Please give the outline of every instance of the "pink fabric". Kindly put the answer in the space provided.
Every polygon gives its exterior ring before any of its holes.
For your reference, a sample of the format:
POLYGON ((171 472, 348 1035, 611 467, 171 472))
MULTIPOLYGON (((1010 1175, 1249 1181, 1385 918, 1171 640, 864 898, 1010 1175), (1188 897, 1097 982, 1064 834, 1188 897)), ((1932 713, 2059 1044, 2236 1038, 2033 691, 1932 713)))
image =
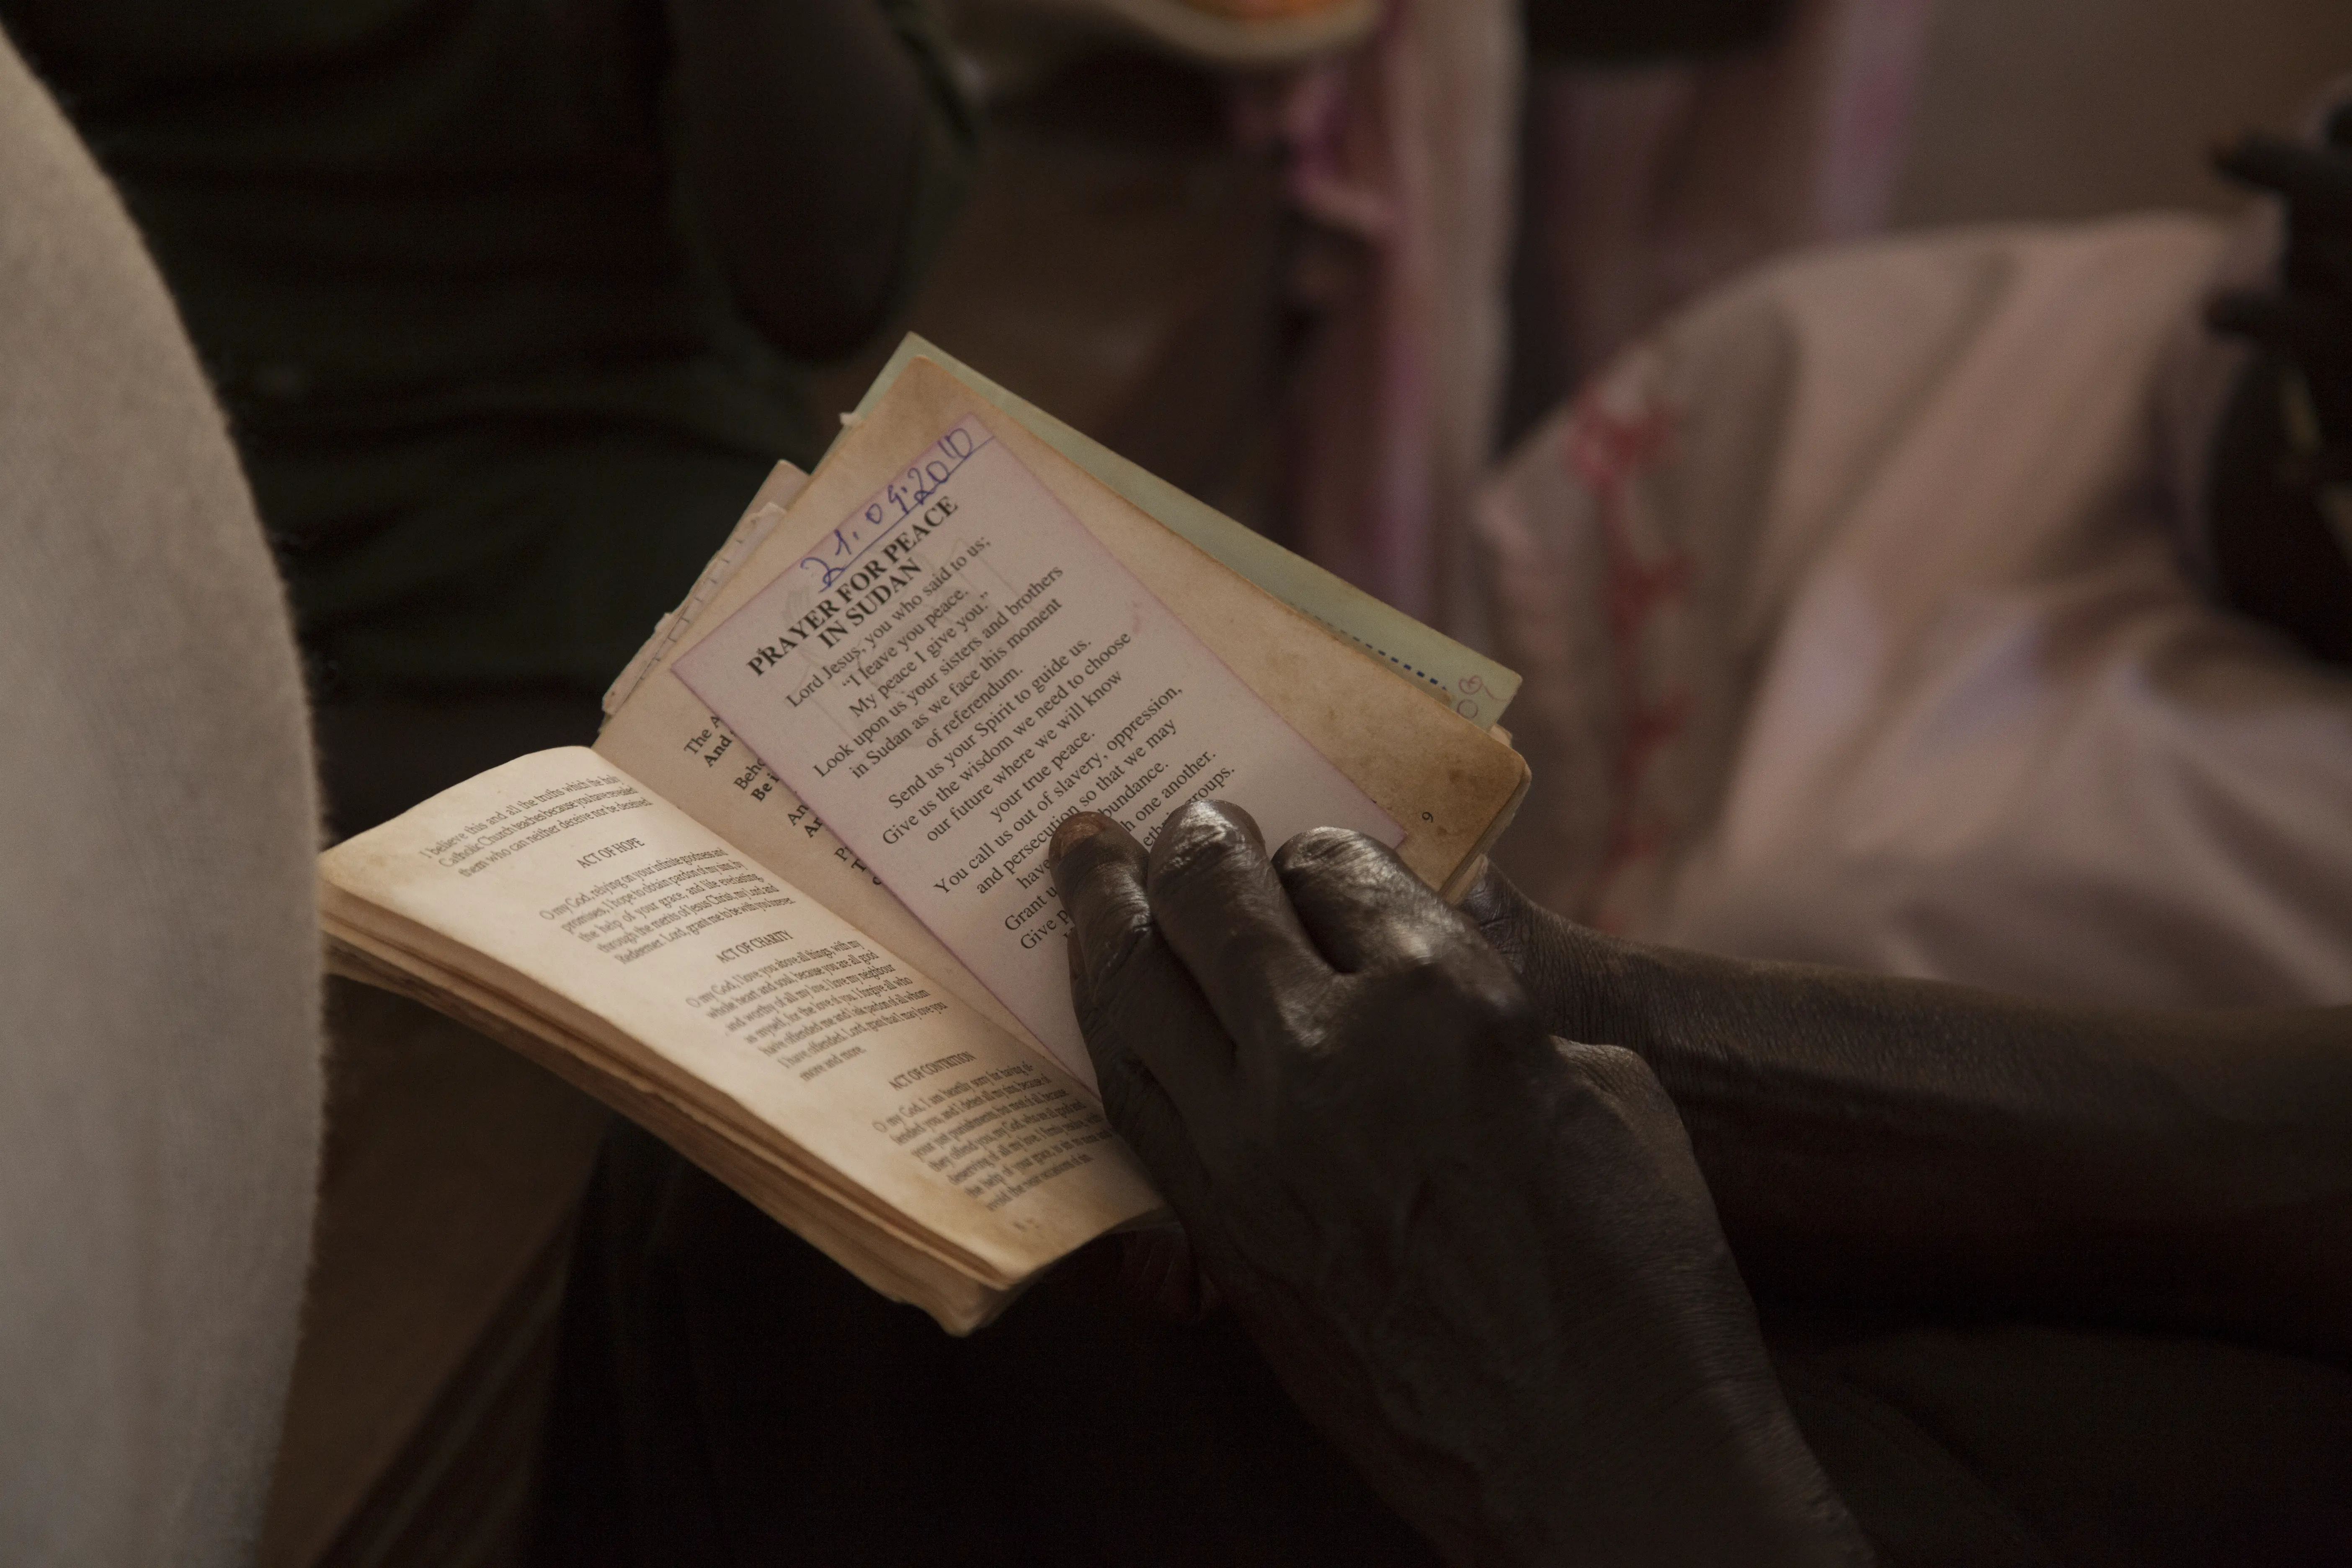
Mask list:
POLYGON ((1367 590, 1432 623, 1458 627, 1471 611, 1460 560, 1469 499, 1492 452, 1503 368, 1521 53, 1515 8, 1505 0, 1393 0, 1373 41, 1352 54, 1309 68, 1290 81, 1265 127, 1287 145, 1293 200, 1319 228, 1301 255, 1296 283, 1300 300, 1318 320, 1296 382, 1292 440, 1295 525, 1306 552, 1367 590))
POLYGON ((1526 678, 1509 720, 1535 782, 1496 858, 1536 899, 1585 921, 1674 945, 1959 981, 2025 994, 2158 1005, 2300 1005, 2352 999, 2352 680, 2205 599, 2177 550, 2179 447, 2210 436, 2166 417, 2193 321, 2228 247, 2216 223, 2153 216, 2071 227, 2010 226, 1868 243, 1778 263, 1706 298, 1623 354, 1503 466, 1479 512, 1496 593, 1498 652, 1526 678))
POLYGON ((1623 68, 1548 68, 1529 82, 1533 255, 1551 304, 1552 359, 1571 384, 1701 289, 1778 251, 1870 232, 1883 223, 1898 171, 1932 0, 1801 0, 1781 41, 1756 54, 1712 62, 1623 68))
MULTIPOLYGON (((1508 343, 1507 296, 1516 215, 1523 61, 1517 16, 1507 0, 1392 0, 1378 36, 1361 50, 1302 70, 1257 118, 1256 130, 1287 147, 1293 201, 1318 228, 1300 256, 1296 290, 1315 323, 1296 382, 1290 441, 1295 527, 1305 552, 1386 601, 1471 641, 1483 640, 1486 605, 1466 552, 1470 499, 1493 454, 1508 343)), ((1802 0, 1785 41, 1750 58, 1696 66, 1546 73, 1537 96, 1540 255, 1559 300, 1559 362, 1579 375, 1699 289, 1777 249, 1875 226, 1893 186, 1929 0, 1802 0)))

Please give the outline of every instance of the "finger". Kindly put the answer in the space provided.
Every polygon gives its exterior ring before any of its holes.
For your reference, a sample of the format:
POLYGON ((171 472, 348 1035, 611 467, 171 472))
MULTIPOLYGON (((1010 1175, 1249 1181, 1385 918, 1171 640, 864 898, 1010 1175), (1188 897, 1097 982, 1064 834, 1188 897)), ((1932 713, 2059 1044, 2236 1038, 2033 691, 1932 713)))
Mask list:
POLYGON ((1208 1126, 1221 1114, 1234 1062, 1234 1047, 1181 964, 1155 929, 1146 890, 1146 852, 1127 830, 1107 816, 1086 812, 1061 824, 1047 849, 1055 881, 1071 921, 1069 943, 1073 1004, 1108 1105, 1112 1073, 1139 1072, 1165 1089, 1189 1116, 1208 1126))
POLYGON ((1458 910, 1514 968, 1525 974, 1532 960, 1538 960, 1549 934, 1546 922, 1549 915, 1527 898, 1492 862, 1459 901, 1458 910))
POLYGON ((1471 928, 1389 849, 1368 837, 1341 829, 1318 827, 1293 837, 1274 858, 1273 866, 1305 930, 1334 968, 1349 973, 1404 967, 1485 945, 1471 928))
MULTIPOLYGON (((1084 1030, 1107 1121, 1139 1160, 1171 1208, 1189 1226, 1213 1224, 1209 1181, 1189 1124, 1171 1096, 1127 1042, 1123 1027, 1099 1025, 1084 1030)), ((1074 984, 1081 965, 1075 936, 1069 944, 1074 984)), ((1081 1007, 1082 1023, 1088 1014, 1081 1007)))
POLYGON ((2297 204, 2352 216, 2352 158, 2341 153, 2257 132, 2214 152, 2214 163, 2225 174, 2241 182, 2277 192, 2297 204))
POLYGON ((1460 901, 1460 910, 1519 979, 1550 1033, 1569 1039, 1632 1042, 1624 1016, 1632 984, 1622 945, 1536 904, 1492 866, 1460 901))
POLYGON ((1121 967, 1150 931, 1150 913, 1144 890, 1145 850, 1122 826, 1103 814, 1081 811, 1058 825, 1047 847, 1048 863, 1057 895, 1069 920, 1078 967, 1073 972, 1074 994, 1097 988, 1103 976, 1121 967))
POLYGON ((1171 1222, 1145 1226, 1123 1235, 1118 1276, 1121 1290, 1129 1302, 1153 1318, 1184 1323, 1198 1323, 1213 1313, 1221 1301, 1220 1294, 1196 1258, 1189 1235, 1181 1224, 1171 1222))
POLYGON ((1330 984, 1330 971, 1300 924, 1265 855, 1263 839, 1253 818, 1227 802, 1211 801, 1190 804, 1163 824, 1150 856, 1149 889, 1152 917, 1170 948, 1181 958, 1224 1027, 1244 1054, 1273 1048, 1290 1036, 1292 1023, 1320 998, 1330 984))

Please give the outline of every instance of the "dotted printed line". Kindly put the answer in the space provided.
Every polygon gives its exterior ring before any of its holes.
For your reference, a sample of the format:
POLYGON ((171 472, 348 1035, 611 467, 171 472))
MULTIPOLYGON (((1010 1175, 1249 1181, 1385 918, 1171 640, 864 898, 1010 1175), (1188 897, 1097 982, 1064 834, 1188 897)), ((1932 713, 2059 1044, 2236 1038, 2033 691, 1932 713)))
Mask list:
POLYGON ((1411 665, 1395 656, 1346 629, 1318 616, 1314 617, 1329 629, 1415 676, 1427 681, 1442 695, 1447 695, 1446 684, 1442 679, 1411 665))

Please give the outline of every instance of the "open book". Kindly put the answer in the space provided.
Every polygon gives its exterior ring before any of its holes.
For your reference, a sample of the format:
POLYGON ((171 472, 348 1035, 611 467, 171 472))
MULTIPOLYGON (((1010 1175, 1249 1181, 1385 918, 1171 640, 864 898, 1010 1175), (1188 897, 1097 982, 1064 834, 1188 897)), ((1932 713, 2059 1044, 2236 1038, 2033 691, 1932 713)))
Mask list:
POLYGON ((1213 794, 1249 807, 1273 841, 1330 822, 1381 837, 1433 887, 1457 893, 1527 788, 1528 769, 1494 724, 1517 678, 1192 500, 911 338, 812 476, 780 465, 700 581, 613 688, 598 744, 518 757, 329 850, 320 860, 331 967, 420 998, 512 1046, 643 1124, 886 1295, 919 1305, 957 1333, 984 1323, 1044 1268, 1098 1234, 1152 1216, 1160 1200, 1101 1118, 1068 995, 1063 921, 1044 857, 1052 828, 1076 809, 1106 811, 1145 838, 1185 802, 1213 794))

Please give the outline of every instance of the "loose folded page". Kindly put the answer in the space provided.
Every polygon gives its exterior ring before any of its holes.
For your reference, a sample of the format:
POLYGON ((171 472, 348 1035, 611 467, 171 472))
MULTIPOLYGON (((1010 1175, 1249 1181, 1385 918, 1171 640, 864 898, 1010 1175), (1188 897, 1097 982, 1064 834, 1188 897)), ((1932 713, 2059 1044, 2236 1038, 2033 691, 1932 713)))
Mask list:
POLYGON ((1096 479, 1215 560, 1359 647, 1414 688, 1485 729, 1497 723, 1520 685, 1518 674, 1429 626, 1218 511, 975 371, 918 335, 908 332, 871 384, 849 420, 867 418, 917 359, 930 360, 1096 479))
MULTIPOLYGON (((970 414, 992 422, 998 405, 928 359, 910 361, 871 416, 848 430, 811 476, 780 469, 775 487, 798 490, 748 558, 724 552, 734 568, 664 625, 646 672, 614 707, 595 749, 1045 1055, 1045 1046, 873 874, 863 860, 677 677, 677 663, 711 630, 828 542, 835 526, 902 468, 905 456, 970 414)), ((1491 731, 1419 694, 1386 667, 1233 572, 1018 422, 992 427, 1077 520, 1290 725, 1410 833, 1398 852, 1431 886, 1454 889, 1507 820, 1528 782, 1526 764, 1491 731)))
POLYGON ((1076 809, 1103 811, 1148 841, 1182 803, 1213 795, 1244 805, 1274 844, 1312 826, 1342 826, 1396 846, 1404 830, 1275 711, 1100 542, 975 412, 939 433, 803 556, 677 661, 682 680, 825 822, 1076 1077, 1092 1078, 1071 1005, 1044 846, 1057 822, 1076 809))

